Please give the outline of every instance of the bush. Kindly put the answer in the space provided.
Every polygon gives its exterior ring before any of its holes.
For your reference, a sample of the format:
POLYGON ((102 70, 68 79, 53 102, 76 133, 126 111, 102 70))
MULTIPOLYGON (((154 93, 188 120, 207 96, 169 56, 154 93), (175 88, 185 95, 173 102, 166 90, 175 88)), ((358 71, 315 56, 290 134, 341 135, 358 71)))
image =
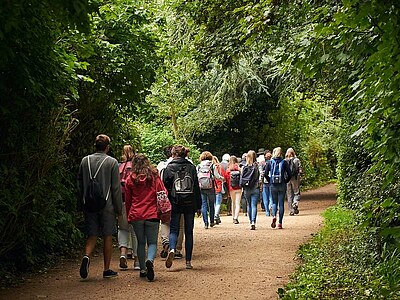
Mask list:
POLYGON ((324 214, 325 220, 325 225, 321 232, 314 237, 312 241, 302 246, 299 251, 299 255, 305 263, 292 275, 292 281, 284 288, 278 290, 279 296, 283 299, 398 299, 400 295, 400 254, 395 247, 385 246, 381 256, 377 253, 376 233, 370 230, 365 230, 357 224, 354 212, 337 206, 327 210, 324 214))

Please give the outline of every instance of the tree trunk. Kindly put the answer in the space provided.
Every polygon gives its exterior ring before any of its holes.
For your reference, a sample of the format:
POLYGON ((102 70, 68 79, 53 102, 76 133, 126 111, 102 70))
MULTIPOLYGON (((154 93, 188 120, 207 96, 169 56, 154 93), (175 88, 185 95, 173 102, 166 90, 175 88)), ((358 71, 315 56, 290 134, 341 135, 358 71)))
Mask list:
POLYGON ((171 107, 171 111, 172 123, 174 136, 175 140, 178 140, 178 127, 176 115, 174 107, 171 107))

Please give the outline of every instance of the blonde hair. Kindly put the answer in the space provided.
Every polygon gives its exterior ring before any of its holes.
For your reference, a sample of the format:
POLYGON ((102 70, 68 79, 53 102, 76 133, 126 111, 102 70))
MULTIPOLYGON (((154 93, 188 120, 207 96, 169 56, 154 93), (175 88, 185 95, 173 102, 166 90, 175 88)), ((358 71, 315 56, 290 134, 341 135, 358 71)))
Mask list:
POLYGON ((135 154, 135 152, 132 146, 128 144, 126 145, 124 145, 122 151, 121 159, 123 162, 130 161, 134 158, 135 154))
POLYGON ((215 164, 219 164, 220 163, 218 158, 215 156, 212 157, 212 162, 215 164))
POLYGON ((231 156, 230 157, 228 165, 229 170, 232 170, 230 171, 234 170, 234 166, 238 164, 237 159, 237 157, 233 155, 231 156))
POLYGON ((282 151, 281 147, 277 147, 273 149, 272 158, 275 158, 282 157, 282 151))
POLYGON ((251 165, 255 163, 257 160, 256 152, 253 150, 249 150, 246 157, 246 163, 247 165, 251 165))
POLYGON ((286 152, 285 157, 286 158, 296 157, 296 154, 293 148, 288 148, 286 152))

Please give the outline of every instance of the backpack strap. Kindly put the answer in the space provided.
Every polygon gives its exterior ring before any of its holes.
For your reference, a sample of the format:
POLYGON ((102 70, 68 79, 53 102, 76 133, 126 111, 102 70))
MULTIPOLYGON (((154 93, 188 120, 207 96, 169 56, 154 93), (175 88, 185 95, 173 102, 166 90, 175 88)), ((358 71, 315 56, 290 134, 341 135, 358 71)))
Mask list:
MULTIPOLYGON (((91 180, 95 178, 97 175, 101 167, 105 161, 109 156, 106 156, 99 166, 95 174, 94 175, 93 177, 91 173, 90 160, 90 155, 88 155, 88 163, 89 175, 91 180)), ((110 193, 111 185, 110 186, 108 189, 108 191, 106 197, 105 201, 106 200, 107 202, 110 193)))
MULTIPOLYGON (((105 161, 108 157, 109 156, 106 156, 99 166, 93 177, 92 176, 91 179, 96 178, 97 175, 100 169, 105 161)), ((89 162, 89 173, 90 171, 90 160, 89 162)), ((89 161, 89 156, 88 159, 89 161)), ((89 175, 91 176, 91 174, 89 175)))

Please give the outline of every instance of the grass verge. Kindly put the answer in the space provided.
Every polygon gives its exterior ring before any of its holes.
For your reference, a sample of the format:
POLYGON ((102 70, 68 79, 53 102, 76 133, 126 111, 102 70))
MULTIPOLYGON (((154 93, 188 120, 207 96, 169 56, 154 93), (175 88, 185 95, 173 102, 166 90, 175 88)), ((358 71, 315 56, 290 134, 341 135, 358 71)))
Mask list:
POLYGON ((400 299, 400 250, 393 245, 385 244, 382 251, 378 254, 377 247, 377 237, 373 230, 366 230, 358 226, 354 212, 345 209, 339 206, 335 206, 326 210, 323 215, 325 219, 323 229, 308 243, 300 247, 298 254, 304 262, 292 276, 290 284, 277 290, 281 299, 400 299))

